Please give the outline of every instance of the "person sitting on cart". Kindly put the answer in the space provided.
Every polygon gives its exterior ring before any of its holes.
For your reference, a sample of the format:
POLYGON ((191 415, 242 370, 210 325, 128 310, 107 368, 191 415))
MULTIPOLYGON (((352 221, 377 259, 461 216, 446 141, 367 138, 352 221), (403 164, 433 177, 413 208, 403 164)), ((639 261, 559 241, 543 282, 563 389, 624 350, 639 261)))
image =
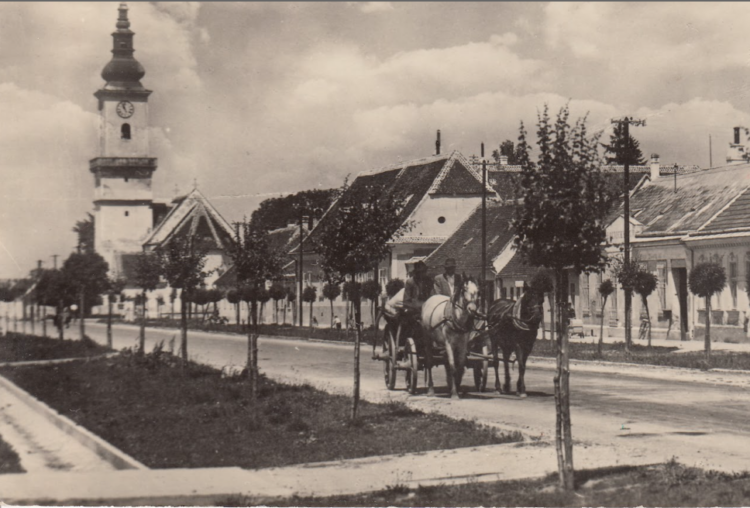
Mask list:
POLYGON ((461 276, 456 274, 456 260, 452 258, 447 258, 444 266, 445 270, 443 274, 440 274, 434 277, 433 292, 434 295, 445 295, 452 299, 456 291, 456 288, 462 288, 462 281, 461 276))
POLYGON ((413 272, 407 280, 405 286, 402 317, 405 318, 404 325, 412 328, 412 336, 418 336, 421 328, 419 325, 423 303, 431 296, 432 288, 432 281, 427 274, 427 265, 422 261, 417 261, 414 265, 413 272))

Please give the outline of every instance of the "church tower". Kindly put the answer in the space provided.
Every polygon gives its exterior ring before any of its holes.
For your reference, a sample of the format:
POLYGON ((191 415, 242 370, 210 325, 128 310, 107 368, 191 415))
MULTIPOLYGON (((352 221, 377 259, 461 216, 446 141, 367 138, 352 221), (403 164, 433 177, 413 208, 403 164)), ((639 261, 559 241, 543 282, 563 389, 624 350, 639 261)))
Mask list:
POLYGON ((106 84, 94 94, 97 99, 100 120, 98 156, 90 161, 90 169, 95 178, 95 250, 109 263, 111 272, 121 272, 120 253, 142 252, 142 244, 154 225, 152 176, 157 167, 157 158, 149 157, 148 114, 148 98, 152 91, 144 88, 140 81, 145 74, 144 68, 133 56, 133 33, 130 29, 127 5, 120 4, 116 30, 112 34, 113 40, 112 59, 104 68, 101 74, 106 84))

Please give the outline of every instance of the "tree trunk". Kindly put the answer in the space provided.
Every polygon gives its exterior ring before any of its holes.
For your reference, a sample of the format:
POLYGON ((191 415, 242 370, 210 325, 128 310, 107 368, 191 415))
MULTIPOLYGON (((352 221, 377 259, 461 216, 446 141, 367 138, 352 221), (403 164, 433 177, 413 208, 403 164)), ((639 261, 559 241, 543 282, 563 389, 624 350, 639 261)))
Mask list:
MULTIPOLYGON (((43 310, 42 315, 42 329, 43 337, 47 338, 47 308, 45 304, 44 306, 42 306, 43 310)), ((7 331, 6 329, 6 333, 7 335, 7 331)))
POLYGON ((31 321, 31 334, 35 336, 35 317, 36 319, 38 313, 36 312, 35 311, 35 306, 32 302, 30 313, 31 321))
POLYGON ((358 407, 360 396, 360 354, 361 334, 362 332, 360 324, 361 306, 361 300, 355 303, 353 302, 355 314, 355 323, 356 329, 354 353, 354 382, 352 408, 351 417, 352 421, 356 420, 358 413, 358 407))
POLYGON ((111 349, 113 347, 112 330, 112 320, 113 304, 112 299, 113 301, 113 295, 109 294, 108 297, 108 306, 107 329, 107 347, 111 349))
POLYGON ((602 358, 603 335, 603 331, 605 316, 605 309, 608 296, 604 296, 601 308, 602 313, 600 325, 600 335, 598 344, 597 349, 598 356, 602 358))
POLYGON ((174 299, 172 299, 170 303, 170 319, 174 320, 174 299))
POLYGON ((185 365, 188 359, 187 346, 187 330, 188 324, 187 320, 188 304, 184 297, 184 289, 181 295, 181 347, 180 345, 181 353, 181 357, 183 362, 183 366, 185 365))
POLYGON ((84 309, 85 293, 83 289, 81 289, 79 297, 80 302, 79 303, 79 320, 80 340, 84 340, 85 336, 84 309))
POLYGON ((26 304, 24 300, 21 301, 22 305, 22 316, 21 320, 22 328, 22 332, 25 336, 26 332, 26 304))
POLYGON ((257 399, 258 387, 258 349, 257 345, 258 341, 257 327, 254 329, 249 329, 248 334, 248 349, 247 368, 251 402, 253 414, 255 412, 254 404, 257 399))
POLYGON ((17 309, 17 305, 15 301, 13 303, 14 314, 13 325, 13 332, 16 333, 18 332, 18 324, 17 309))
POLYGON ((710 331, 711 313, 710 296, 705 298, 706 306, 706 326, 704 343, 705 347, 706 361, 710 363, 711 357, 711 346, 710 331))
POLYGON ((557 412, 556 425, 556 446, 560 484, 561 488, 572 491, 574 487, 573 450, 571 428, 569 388, 569 365, 568 328, 567 324, 568 316, 566 311, 567 305, 566 291, 567 287, 567 278, 565 272, 557 271, 555 278, 556 303, 558 308, 557 359, 557 369, 554 379, 556 408, 557 412))
POLYGON ((624 318, 625 334, 625 348, 626 352, 630 352, 632 344, 632 289, 625 289, 625 314, 624 318))
POLYGON ((332 329, 334 328, 334 322, 333 324, 334 319, 333 300, 329 300, 330 304, 331 314, 330 320, 330 324, 332 329))
POLYGON ((235 304, 236 308, 236 323, 238 327, 240 324, 240 303, 239 301, 235 304))
POLYGON ((651 346, 651 327, 650 314, 647 302, 646 296, 642 296, 643 304, 646 311, 647 323, 648 328, 647 329, 647 346, 650 350, 651 346))
POLYGON ((309 325, 312 330, 313 328, 313 303, 312 301, 308 304, 310 305, 309 314, 309 325))
POLYGON ((253 327, 257 328, 258 322, 258 316, 257 314, 258 306, 256 301, 251 302, 252 323, 253 327))
POLYGON ((141 315, 139 335, 139 350, 138 354, 142 356, 145 352, 145 339, 146 317, 146 291, 143 289, 141 301, 142 303, 141 309, 142 315, 141 315))
POLYGON ((64 340, 64 333, 63 329, 65 325, 64 321, 63 310, 64 306, 62 300, 60 300, 58 306, 58 318, 59 322, 58 331, 59 339, 60 341, 64 340))

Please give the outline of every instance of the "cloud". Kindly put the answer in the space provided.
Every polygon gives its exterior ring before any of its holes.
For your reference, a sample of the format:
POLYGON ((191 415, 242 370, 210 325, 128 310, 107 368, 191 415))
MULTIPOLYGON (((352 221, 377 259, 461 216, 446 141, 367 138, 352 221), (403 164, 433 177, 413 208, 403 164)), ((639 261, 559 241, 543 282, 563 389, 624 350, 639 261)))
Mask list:
POLYGON ((366 13, 381 12, 385 12, 394 10, 394 5, 390 2, 363 2, 361 6, 362 12, 366 13))
POLYGON ((0 191, 0 242, 4 247, 0 252, 0 277, 20 277, 26 275, 35 259, 47 259, 53 254, 66 255, 76 242, 71 229, 77 220, 82 219, 91 207, 93 192, 93 178, 88 169, 88 160, 95 154, 90 147, 96 146, 97 116, 68 101, 62 101, 51 95, 24 89, 12 83, 2 83, 0 87, 0 109, 4 115, 4 127, 0 129, 0 172, 3 176, 3 184, 0 191))

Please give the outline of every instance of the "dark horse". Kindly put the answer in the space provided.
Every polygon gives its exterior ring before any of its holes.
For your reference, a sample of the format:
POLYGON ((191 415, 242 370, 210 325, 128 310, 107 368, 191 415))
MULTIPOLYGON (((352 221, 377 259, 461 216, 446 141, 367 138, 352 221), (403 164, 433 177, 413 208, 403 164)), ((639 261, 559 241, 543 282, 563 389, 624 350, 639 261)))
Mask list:
POLYGON ((505 373, 505 381, 503 387, 503 392, 510 393, 510 377, 509 366, 511 353, 515 352, 519 371, 517 385, 517 395, 523 398, 527 396, 524 381, 526 362, 533 348, 537 336, 537 332, 543 315, 543 306, 544 294, 529 288, 518 301, 504 300, 495 301, 490 307, 488 313, 488 330, 494 358, 495 372, 495 390, 500 393, 499 369, 498 352, 502 350, 505 373))

